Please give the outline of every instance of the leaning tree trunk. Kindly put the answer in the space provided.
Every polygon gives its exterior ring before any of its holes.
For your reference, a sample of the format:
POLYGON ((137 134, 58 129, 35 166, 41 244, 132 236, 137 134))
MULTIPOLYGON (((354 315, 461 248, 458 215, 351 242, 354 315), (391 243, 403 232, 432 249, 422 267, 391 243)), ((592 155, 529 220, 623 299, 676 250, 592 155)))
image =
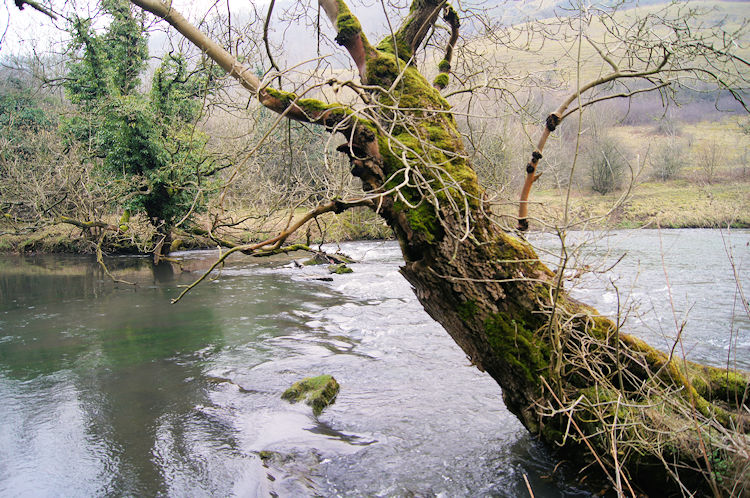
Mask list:
POLYGON ((665 472, 672 473, 674 486, 684 485, 688 490, 707 489, 718 495, 748 488, 748 426, 739 415, 742 405, 749 407, 747 376, 669 359, 640 340, 619 332, 615 324, 584 304, 575 301, 560 289, 560 278, 545 266, 527 243, 504 232, 487 217, 481 189, 466 156, 448 105, 406 59, 397 64, 394 54, 382 48, 368 55, 366 80, 383 88, 394 88, 389 95, 379 95, 383 106, 421 110, 383 113, 380 129, 401 131, 388 134, 375 133, 379 155, 362 160, 368 143, 353 143, 353 172, 375 191, 399 189, 381 202, 379 211, 397 235, 406 264, 400 269, 428 313, 447 330, 476 366, 493 377, 501 385, 506 405, 532 433, 595 464, 626 492, 652 484, 663 493, 665 472), (392 84, 401 74, 401 83, 392 84))
POLYGON ((449 104, 439 95, 450 67, 453 36, 433 86, 420 74, 412 57, 441 12, 455 34, 459 24, 454 10, 437 0, 416 0, 399 29, 376 46, 369 44, 358 22, 342 0, 319 0, 337 30, 336 40, 349 51, 366 86, 357 89, 366 105, 359 109, 300 98, 293 94, 265 88, 247 69, 163 3, 152 0, 132 1, 165 19, 256 94, 263 105, 290 118, 322 125, 347 137, 340 150, 350 156, 353 174, 361 179, 370 203, 392 228, 400 244, 405 262, 401 270, 427 312, 441 324, 477 367, 492 376, 502 388, 506 405, 534 435, 580 459, 593 462, 618 488, 629 494, 653 482, 663 494, 665 473, 671 476, 672 489, 707 490, 714 494, 748 492, 748 427, 741 413, 750 406, 747 396, 748 376, 673 359, 626 334, 592 308, 574 300, 560 288, 561 278, 543 264, 528 243, 505 232, 490 219, 482 190, 468 159, 449 104))

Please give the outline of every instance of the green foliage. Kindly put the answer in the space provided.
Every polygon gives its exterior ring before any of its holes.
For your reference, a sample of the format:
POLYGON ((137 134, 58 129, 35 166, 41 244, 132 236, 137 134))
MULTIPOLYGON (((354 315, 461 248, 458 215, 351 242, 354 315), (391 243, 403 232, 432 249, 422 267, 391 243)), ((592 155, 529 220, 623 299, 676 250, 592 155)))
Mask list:
POLYGON ((714 449, 709 458, 711 464, 711 468, 714 479, 720 484, 730 477, 731 463, 726 459, 726 455, 720 449, 714 449))
POLYGON ((131 12, 129 3, 122 0, 103 0, 102 7, 111 17, 109 25, 104 33, 94 33, 92 19, 74 18, 71 22, 70 29, 72 36, 70 48, 72 59, 68 66, 68 78, 65 85, 72 102, 86 110, 95 110, 102 101, 114 96, 123 96, 132 93, 140 83, 139 76, 145 67, 148 56, 147 41, 143 19, 136 18, 131 12))
POLYGON ((154 109, 170 124, 177 122, 192 122, 199 118, 201 110, 200 100, 206 93, 215 89, 223 71, 216 65, 201 68, 197 71, 190 72, 187 61, 183 55, 170 53, 165 56, 160 66, 156 71, 152 80, 151 99, 154 109))
POLYGON ((150 93, 140 92, 140 75, 145 67, 148 56, 144 20, 132 12, 130 4, 123 0, 103 0, 102 7, 111 19, 104 31, 94 31, 91 20, 77 18, 71 21, 71 61, 68 65, 68 79, 65 86, 70 99, 80 113, 65 121, 63 128, 69 138, 90 145, 91 157, 100 161, 102 173, 121 191, 115 193, 119 201, 118 207, 144 213, 154 225, 166 231, 194 208, 200 209, 202 197, 198 187, 206 182, 202 179, 221 168, 205 152, 207 137, 193 127, 201 112, 201 98, 214 88, 218 78, 216 68, 198 68, 191 70, 182 54, 168 54, 155 72, 150 93))
POLYGON ((6 90, 0 90, 0 128, 22 130, 37 131, 41 129, 48 129, 53 125, 55 121, 54 117, 49 115, 41 106, 41 103, 35 98, 31 94, 28 90, 15 92, 10 92, 6 90))
POLYGON ((0 93, 0 138, 4 144, 0 151, 0 160, 18 159, 27 161, 46 148, 47 144, 33 139, 40 131, 53 129, 56 121, 55 117, 44 109, 41 101, 32 95, 28 89, 1 88, 0 93))

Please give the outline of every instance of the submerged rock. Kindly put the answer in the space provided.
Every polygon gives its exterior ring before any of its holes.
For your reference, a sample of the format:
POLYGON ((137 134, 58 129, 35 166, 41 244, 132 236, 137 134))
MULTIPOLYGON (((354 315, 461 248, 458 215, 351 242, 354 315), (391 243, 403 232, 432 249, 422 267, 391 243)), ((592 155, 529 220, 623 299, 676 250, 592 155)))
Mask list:
POLYGON ((330 375, 323 375, 315 377, 309 377, 296 382, 282 394, 281 398, 294 403, 304 400, 309 405, 313 408, 314 415, 318 416, 325 408, 334 403, 340 387, 337 381, 330 375))
POLYGON ((307 266, 312 266, 325 264, 329 264, 330 262, 324 253, 315 252, 312 257, 304 261, 303 261, 302 265, 307 266))
POLYGON ((306 266, 321 265, 326 264, 337 265, 350 263, 354 263, 356 261, 344 254, 339 253, 331 254, 321 251, 317 251, 313 253, 312 257, 307 260, 303 261, 302 265, 306 266))
POLYGON ((295 450, 291 453, 282 453, 270 450, 263 450, 258 453, 267 482, 260 484, 265 493, 259 493, 265 496, 277 497, 284 496, 325 496, 323 474, 320 469, 321 455, 314 450, 295 450))
POLYGON ((328 269, 330 273, 338 274, 342 274, 351 273, 354 271, 350 268, 344 263, 339 263, 341 264, 337 264, 328 266, 328 269))

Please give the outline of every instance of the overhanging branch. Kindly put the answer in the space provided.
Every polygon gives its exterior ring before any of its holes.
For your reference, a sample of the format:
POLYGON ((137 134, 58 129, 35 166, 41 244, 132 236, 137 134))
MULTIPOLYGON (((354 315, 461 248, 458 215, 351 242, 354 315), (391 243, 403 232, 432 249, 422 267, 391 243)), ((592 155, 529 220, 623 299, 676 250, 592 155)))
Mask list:
MULTIPOLYGON (((613 68, 612 72, 590 81, 582 86, 578 90, 567 97, 556 110, 547 117, 542 133, 530 160, 526 166, 526 175, 519 202, 518 219, 518 230, 523 231, 528 230, 528 208, 529 196, 533 183, 537 181, 541 174, 537 172, 538 161, 543 157, 542 153, 549 136, 570 112, 566 112, 572 103, 587 91, 605 84, 622 79, 648 79, 663 72, 670 58, 671 54, 667 50, 658 65, 652 69, 641 71, 620 70, 612 60, 600 51, 596 45, 592 44, 608 64, 613 68)), ((655 90, 669 84, 668 80, 664 85, 655 85, 647 90, 655 90)))
MULTIPOLYGON (((373 199, 360 199, 352 201, 331 200, 316 207, 308 212, 299 219, 275 236, 260 242, 252 244, 238 245, 232 248, 221 256, 202 276, 183 290, 178 297, 170 302, 174 304, 181 300, 184 296, 204 280, 231 255, 237 252, 254 255, 270 255, 284 252, 281 247, 285 241, 300 228, 324 213, 333 212, 337 214, 354 207, 363 206, 375 207, 373 199)), ((289 251, 294 250, 289 247, 289 251)))
MULTIPOLYGON (((166 3, 159 0, 130 0, 134 4, 166 21, 219 65, 223 69, 240 82, 242 86, 255 95, 263 106, 288 118, 299 121, 323 125, 330 129, 347 133, 351 130, 356 119, 349 108, 341 104, 327 104, 314 99, 302 99, 293 93, 280 91, 263 85, 250 68, 242 64, 230 53, 189 22, 183 15, 166 3), (348 122, 347 126, 342 126, 341 122, 348 122)), ((339 8, 339 18, 343 17, 339 8)))
POLYGON ((57 16, 51 11, 47 9, 43 6, 37 2, 33 0, 15 0, 15 4, 19 10, 23 10, 25 5, 28 5, 39 12, 49 17, 53 20, 57 20, 57 16))
POLYGON ((343 0, 319 0, 319 4, 323 9, 336 30, 337 34, 335 38, 338 44, 346 48, 357 67, 362 83, 366 82, 366 61, 369 53, 373 50, 363 32, 360 22, 351 12, 346 4, 343 0))

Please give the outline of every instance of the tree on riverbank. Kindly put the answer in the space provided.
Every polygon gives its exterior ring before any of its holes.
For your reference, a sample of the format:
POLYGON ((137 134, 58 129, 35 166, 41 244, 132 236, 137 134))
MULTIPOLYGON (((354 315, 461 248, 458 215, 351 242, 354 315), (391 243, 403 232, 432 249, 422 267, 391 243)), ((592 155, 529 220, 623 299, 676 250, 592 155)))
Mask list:
MULTIPOLYGON (((405 262, 401 271, 430 315, 441 323, 474 364, 501 384, 506 405, 533 434, 600 468, 620 494, 651 486, 663 492, 665 471, 677 493, 700 489, 717 495, 748 492, 748 378, 745 374, 696 365, 661 352, 620 331, 620 324, 601 316, 597 311, 569 297, 562 284, 569 257, 563 248, 556 273, 549 269, 526 242, 491 216, 491 208, 468 160, 453 108, 440 92, 449 88, 460 25, 458 12, 442 1, 414 0, 406 17, 376 45, 368 40, 358 19, 343 0, 320 0, 319 4, 334 26, 337 42, 346 49, 354 64, 360 81, 330 79, 332 85, 350 88, 360 101, 355 104, 325 101, 271 87, 224 48, 190 24, 178 11, 157 0, 132 0, 135 4, 167 21, 241 83, 264 106, 285 118, 318 125, 344 138, 338 149, 350 159, 351 173, 362 181, 363 197, 327 200, 274 238, 233 249, 257 252, 281 249, 289 235, 324 212, 341 212, 354 206, 369 206, 387 222, 399 241, 405 262), (422 47, 441 18, 445 29, 444 50, 431 83, 419 69, 430 68, 422 47)), ((591 43, 610 70, 577 87, 546 119, 541 138, 528 166, 518 223, 525 226, 529 194, 546 139, 568 114, 604 98, 666 88, 683 75, 717 80, 724 85, 745 61, 731 54, 734 37, 718 38, 714 47, 692 33, 687 13, 677 18, 651 17, 608 32, 613 46, 625 47, 623 54, 605 49, 579 31, 578 44, 591 43), (607 85, 639 78, 644 86, 629 88, 607 85), (699 56, 710 65, 697 67, 692 61, 699 56)))
POLYGON ((94 20, 74 17, 70 24, 73 37, 69 50, 68 74, 63 83, 68 95, 78 112, 64 122, 64 130, 69 139, 87 145, 88 155, 83 159, 97 164, 107 185, 108 194, 124 212, 118 230, 127 230, 130 215, 143 213, 157 231, 153 242, 155 254, 169 251, 172 229, 204 208, 206 200, 205 191, 212 188, 210 177, 229 165, 221 156, 206 152, 207 136, 195 127, 202 112, 202 100, 214 88, 217 75, 213 64, 191 68, 183 54, 170 52, 164 56, 151 81, 150 91, 142 90, 141 76, 148 60, 147 40, 143 16, 136 15, 127 1, 107 0, 101 3, 104 11, 111 19, 105 30, 98 32, 91 27, 94 20))

